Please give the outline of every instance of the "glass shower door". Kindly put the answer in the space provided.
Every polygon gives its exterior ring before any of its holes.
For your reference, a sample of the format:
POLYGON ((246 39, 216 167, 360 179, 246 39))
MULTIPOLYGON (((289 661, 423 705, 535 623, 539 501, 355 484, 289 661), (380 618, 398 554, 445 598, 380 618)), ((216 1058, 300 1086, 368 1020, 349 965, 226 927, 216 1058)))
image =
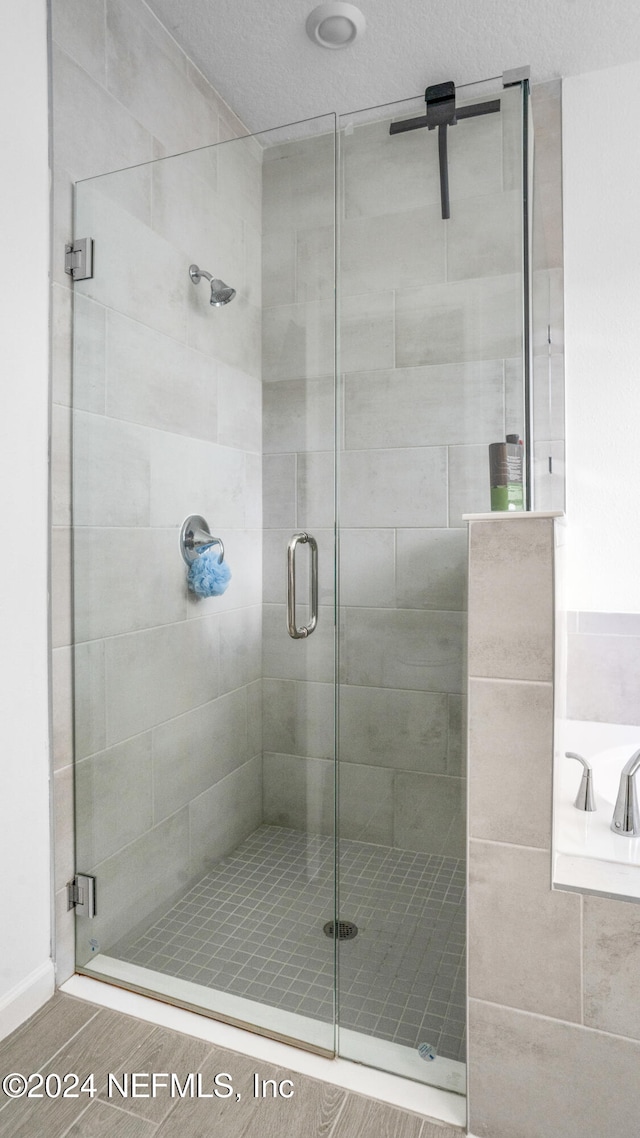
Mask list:
POLYGON ((523 229, 523 90, 489 83, 456 91, 459 121, 447 129, 445 161, 436 130, 426 130, 424 99, 346 116, 340 123, 341 436, 339 502, 340 536, 340 706, 339 917, 347 927, 339 943, 338 1054, 453 1091, 465 1090, 465 994, 466 724, 464 671, 467 539, 465 513, 490 511, 489 447, 514 432, 526 440, 523 229), (442 198, 443 181, 448 181, 448 204, 442 198), (391 124, 416 128, 391 132, 391 124))
MULTIPOLYGON (((77 970, 330 1054, 334 1052, 334 817, 335 813, 333 464, 335 129, 333 116, 93 178, 76 186, 75 234, 94 241, 94 277, 75 282, 73 455, 76 869, 95 882, 95 913, 77 911, 77 970), (318 546, 319 601, 315 631, 294 640, 287 631, 287 548, 294 534, 312 534, 318 546)), ((309 626, 309 541, 298 539, 295 625, 309 626)))

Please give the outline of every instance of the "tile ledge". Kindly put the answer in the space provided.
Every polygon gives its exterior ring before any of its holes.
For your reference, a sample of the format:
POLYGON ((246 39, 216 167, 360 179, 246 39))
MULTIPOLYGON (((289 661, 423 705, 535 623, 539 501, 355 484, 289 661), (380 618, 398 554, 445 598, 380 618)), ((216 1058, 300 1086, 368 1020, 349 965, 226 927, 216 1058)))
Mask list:
POLYGON ((463 521, 522 520, 552 519, 565 517, 564 511, 495 511, 486 513, 471 513, 462 515, 463 521))

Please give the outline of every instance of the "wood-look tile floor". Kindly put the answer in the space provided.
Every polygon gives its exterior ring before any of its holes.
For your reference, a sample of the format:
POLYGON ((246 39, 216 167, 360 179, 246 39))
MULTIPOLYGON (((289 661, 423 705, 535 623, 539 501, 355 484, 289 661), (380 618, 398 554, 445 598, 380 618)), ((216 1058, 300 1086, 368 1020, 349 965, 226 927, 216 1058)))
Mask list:
MULTIPOLYGON (((0 1082, 10 1073, 53 1075, 47 1084, 51 1094, 57 1095, 57 1077, 73 1073, 83 1079, 92 1072, 95 1077, 95 1097, 79 1091, 77 1097, 46 1097, 46 1081, 42 1089, 43 1097, 10 1099, 0 1090, 0 1138, 362 1138, 460 1138, 462 1132, 316 1080, 107 1009, 58 993, 34 1016, 0 1044, 0 1082), (229 1097, 176 1097, 159 1087, 156 1097, 121 1098, 115 1087, 110 1098, 106 1087, 109 1072, 122 1082, 123 1074, 175 1072, 183 1089, 188 1074, 200 1075, 202 1089, 211 1095, 215 1076, 224 1072, 232 1076, 233 1094, 229 1097), (254 1074, 261 1080, 293 1080, 293 1098, 254 1097, 254 1074)), ((75 1091, 70 1080, 62 1089, 75 1091)), ((144 1082, 138 1081, 139 1090, 145 1092, 144 1082)))

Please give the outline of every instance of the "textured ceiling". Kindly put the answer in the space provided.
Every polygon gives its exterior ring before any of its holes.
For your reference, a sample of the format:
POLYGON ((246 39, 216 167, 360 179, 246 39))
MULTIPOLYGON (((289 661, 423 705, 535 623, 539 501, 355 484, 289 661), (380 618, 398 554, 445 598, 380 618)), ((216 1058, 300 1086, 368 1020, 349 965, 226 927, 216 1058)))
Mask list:
POLYGON ((334 111, 340 113, 419 95, 426 85, 449 79, 461 84, 500 74, 504 70, 530 63, 534 83, 640 59, 640 3, 636 0, 439 0, 355 0, 367 18, 365 37, 346 49, 331 52, 312 44, 305 34, 305 19, 318 0, 191 0, 147 0, 153 10, 211 82, 252 131, 334 111))

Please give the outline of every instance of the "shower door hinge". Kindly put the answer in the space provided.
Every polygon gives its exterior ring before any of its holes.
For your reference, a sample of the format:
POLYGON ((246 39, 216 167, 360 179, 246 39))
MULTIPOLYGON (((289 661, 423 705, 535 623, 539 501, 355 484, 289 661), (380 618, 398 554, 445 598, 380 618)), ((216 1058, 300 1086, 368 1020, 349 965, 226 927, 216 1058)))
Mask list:
POLYGON ((73 880, 67 883, 68 910, 75 909, 77 915, 92 918, 96 916, 96 877, 83 874, 76 874, 73 880))
POLYGON ((93 239, 89 238, 76 239, 72 244, 65 245, 65 272, 71 276, 76 281, 93 278, 93 239))

